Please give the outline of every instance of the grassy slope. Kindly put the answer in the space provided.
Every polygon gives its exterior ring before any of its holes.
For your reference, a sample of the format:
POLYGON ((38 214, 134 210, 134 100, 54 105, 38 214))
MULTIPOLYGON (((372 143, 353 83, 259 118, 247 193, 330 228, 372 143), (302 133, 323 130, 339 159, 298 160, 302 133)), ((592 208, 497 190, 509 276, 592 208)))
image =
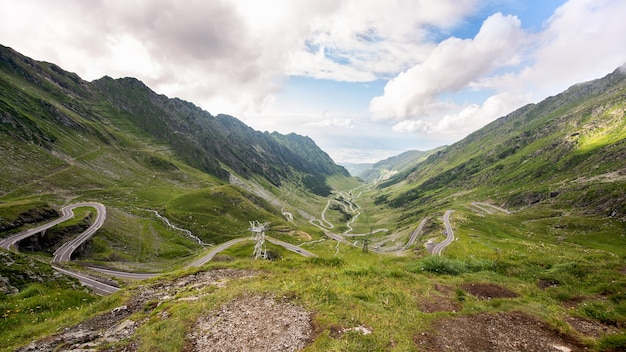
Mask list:
MULTIPOLYGON (((195 301, 170 300, 148 314, 139 312, 133 319, 137 321, 147 318, 147 322, 139 331, 141 350, 164 351, 185 345, 185 336, 197 318, 236 296, 253 293, 271 293, 278 297, 285 297, 315 313, 314 323, 320 335, 307 350, 315 351, 336 350, 386 350, 405 351, 416 350, 413 340, 415 334, 426 331, 433 319, 484 312, 523 311, 539 317, 559 331, 575 334, 567 322, 568 316, 585 318, 612 326, 626 324, 625 279, 623 275, 626 240, 613 234, 624 230, 621 224, 604 222, 593 217, 558 217, 552 209, 534 209, 511 215, 479 215, 459 207, 452 220, 459 239, 446 249, 446 257, 440 258, 410 254, 406 257, 389 254, 364 253, 358 248, 340 245, 338 254, 332 240, 305 246, 321 256, 317 259, 305 259, 278 248, 269 248, 282 254, 280 261, 251 261, 252 244, 236 246, 224 253, 232 261, 209 264, 205 269, 229 267, 259 269, 263 274, 239 284, 232 283, 195 301), (517 298, 478 300, 463 290, 463 283, 498 283, 518 294, 517 298), (362 325, 374 331, 371 335, 348 333, 339 339, 331 337, 331 329, 354 327, 362 325), (456 306, 458 311, 424 312, 424 304, 440 300, 456 306), (168 331, 169 340, 159 339, 163 331, 168 331), (160 318, 163 311, 168 311, 167 319, 160 318), (544 282, 550 283, 546 289, 539 286, 544 282), (569 302, 579 302, 572 309, 569 302)), ((119 303, 134 292, 132 288, 110 298, 119 303)), ((56 317, 68 324, 72 321, 68 312, 56 317)), ((603 341, 586 338, 586 343, 592 346, 603 341)), ((193 290, 184 292, 183 297, 200 293, 193 290)), ((110 309, 105 303, 98 303, 100 309, 110 309)))
POLYGON ((515 208, 527 206, 540 202, 552 203, 556 206, 605 215, 615 211, 619 214, 626 214, 625 202, 623 190, 626 182, 623 173, 626 168, 626 120, 624 114, 626 91, 625 75, 618 70, 602 79, 575 86, 563 93, 535 105, 529 105, 500 119, 417 165, 412 172, 382 184, 377 203, 391 205, 412 219, 420 216, 423 209, 441 209, 460 201, 488 199, 515 208))
MULTIPOLYGON (((315 322, 321 332, 309 350, 414 350, 413 336, 428 329, 430 322, 437 317, 500 311, 525 311, 542 318, 560 330, 572 332, 564 320, 568 315, 585 317, 604 324, 624 326, 626 319, 624 265, 626 249, 624 224, 596 215, 580 215, 564 205, 569 196, 578 202, 579 197, 564 192, 557 204, 546 203, 508 215, 478 215, 465 207, 470 200, 498 195, 479 184, 472 195, 461 194, 459 188, 425 190, 418 201, 393 209, 376 202, 380 189, 364 193, 357 201, 363 214, 353 226, 357 233, 381 226, 405 238, 423 216, 434 216, 433 224, 415 248, 404 255, 366 253, 352 247, 330 241, 317 242, 304 247, 320 255, 321 259, 304 259, 280 248, 270 248, 282 255, 276 262, 250 261, 251 244, 234 247, 224 254, 236 260, 207 266, 259 268, 264 274, 241 285, 231 285, 197 301, 181 303, 169 302, 151 313, 148 322, 141 330, 142 350, 167 350, 169 346, 183 346, 185 334, 197 317, 219 304, 245 292, 268 292, 291 298, 316 313, 315 322), (425 255, 422 243, 429 238, 441 240, 441 210, 447 206, 457 209, 452 221, 459 239, 445 250, 445 259, 433 259, 425 255), (468 282, 495 282, 520 294, 520 298, 483 301, 467 295, 459 285, 468 282), (452 291, 443 298, 458 304, 461 312, 424 313, 419 306, 426 300, 442 297, 435 288, 443 285, 452 291), (373 329, 373 335, 350 333, 339 339, 330 337, 331 326, 354 327, 362 324, 373 329), (155 338, 165 330, 171 338, 167 345, 155 338), (573 310, 565 307, 572 299, 583 299, 573 310), (167 309, 170 318, 162 321, 156 314, 167 309), (549 288, 540 289, 541 282, 549 282, 549 288)), ((296 215, 296 224, 288 224, 279 214, 280 207, 251 194, 242 187, 230 185, 185 165, 159 141, 145 134, 130 121, 115 114, 105 104, 91 103, 101 111, 100 122, 88 120, 59 103, 57 108, 87 127, 75 130, 61 129, 55 123, 39 119, 33 111, 25 111, 46 134, 55 136, 55 154, 30 140, 2 145, 1 162, 11 166, 11 178, 3 179, 2 212, 13 215, 25 204, 62 204, 83 199, 103 201, 109 209, 109 220, 91 243, 83 260, 136 270, 174 270, 203 249, 178 231, 168 229, 149 209, 156 209, 176 223, 211 243, 246 234, 247 220, 271 221, 274 226, 303 230, 315 240, 322 239, 321 231, 308 223, 308 216, 318 217, 327 199, 309 194, 296 181, 276 189, 258 179, 255 184, 264 184, 276 202, 296 215), (26 168, 36 171, 20 177, 26 168), (89 126, 99 127, 96 135, 89 126)), ((132 290, 101 299, 82 293, 69 293, 62 288, 32 285, 17 296, 0 296, 0 305, 8 315, 0 331, 4 335, 0 348, 7 350, 81 320, 81 316, 106 311, 122 303, 132 290), (64 300, 44 312, 41 307, 61 294, 64 300)), ((618 105, 600 114, 615 114, 616 122, 583 131, 577 141, 578 153, 584 154, 624 139, 618 105)), ((522 171, 496 174, 500 189, 512 193, 518 188, 508 183, 541 165, 522 161, 519 151, 501 159, 501 165, 525 165, 522 171)), ((603 184, 581 181, 584 192, 618 192, 622 183, 607 182, 603 184)), ((63 99, 26 82, 19 82, 27 96, 54 101, 63 99)), ((328 181, 334 188, 348 191, 360 185, 353 179, 337 177, 328 181)), ((546 182, 529 186, 533 192, 564 181, 556 172, 539 178, 546 182)), ((448 155, 448 168, 431 167, 432 175, 462 165, 462 160, 448 155)), ((415 184, 404 184, 386 193, 389 200, 415 188, 415 184)), ((596 169, 584 166, 586 180, 607 171, 603 163, 596 169)), ((485 141, 467 149, 468 159, 481 156, 485 141)), ((540 149, 550 144, 548 138, 527 144, 526 148, 540 149)), ((295 240, 284 233, 270 232, 272 236, 295 240)), ((329 218, 337 221, 342 214, 329 212, 329 218)), ((542 126, 540 121, 528 127, 531 132, 542 126)))

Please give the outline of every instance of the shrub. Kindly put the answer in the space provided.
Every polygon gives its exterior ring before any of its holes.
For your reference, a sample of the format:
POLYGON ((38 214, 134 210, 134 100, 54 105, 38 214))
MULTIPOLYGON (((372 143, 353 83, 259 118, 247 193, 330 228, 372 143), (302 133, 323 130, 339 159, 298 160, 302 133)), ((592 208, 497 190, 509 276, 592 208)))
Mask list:
POLYGON ((473 259, 465 260, 451 259, 440 256, 430 256, 424 258, 419 261, 412 271, 427 271, 432 273, 452 275, 459 275, 468 272, 493 271, 495 268, 495 264, 493 261, 485 259, 473 259))
POLYGON ((598 350, 605 352, 613 352, 622 351, 626 350, 626 332, 621 334, 607 335, 600 340, 598 344, 598 350))

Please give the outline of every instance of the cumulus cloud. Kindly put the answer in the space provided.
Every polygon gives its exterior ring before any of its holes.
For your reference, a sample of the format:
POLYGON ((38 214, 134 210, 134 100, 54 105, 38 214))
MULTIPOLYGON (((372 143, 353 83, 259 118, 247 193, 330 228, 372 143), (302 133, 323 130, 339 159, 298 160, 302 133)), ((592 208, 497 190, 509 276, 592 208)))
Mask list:
POLYGON ((323 16, 310 16, 310 30, 303 42, 304 46, 288 62, 290 73, 317 78, 356 81, 369 81, 375 77, 394 75, 426 57, 434 46, 429 40, 429 30, 436 28, 446 30, 456 25, 466 16, 478 8, 476 0, 441 0, 436 2, 425 0, 404 1, 400 0, 381 1, 377 0, 345 0, 334 2, 335 6, 331 11, 326 11, 323 16), (343 70, 352 70, 363 73, 359 77, 343 70))
POLYGON ((89 79, 95 79, 104 75, 137 77, 159 92, 191 100, 211 111, 238 114, 261 108, 264 98, 278 89, 283 79, 290 75, 354 82, 368 82, 404 69, 426 55, 432 47, 432 43, 425 42, 428 28, 451 28, 476 7, 476 0, 409 1, 343 0, 258 1, 254 0, 181 1, 167 0, 92 1, 86 2, 80 0, 34 1, 5 1, 0 4, 0 36, 5 44, 37 59, 52 61, 89 79))
POLYGON ((563 90, 576 83, 601 77, 626 62, 626 22, 623 17, 626 12, 626 2, 619 0, 572 0, 559 7, 546 24, 545 30, 537 34, 534 39, 537 44, 537 48, 533 55, 534 64, 524 69, 518 78, 518 82, 526 85, 529 90, 533 89, 540 98, 563 90))
POLYGON ((442 112, 450 108, 450 104, 439 99, 441 93, 458 91, 496 67, 514 62, 518 49, 522 43, 524 34, 520 27, 520 20, 513 16, 505 16, 498 13, 491 16, 485 20, 478 34, 472 39, 450 38, 441 42, 425 61, 412 67, 388 82, 384 90, 384 95, 375 98, 371 101, 370 110, 375 118, 384 119, 395 119, 399 120, 414 117, 427 116, 442 112))
POLYGON ((478 34, 473 39, 463 40, 452 38, 442 41, 426 60, 401 73, 388 82, 383 95, 373 99, 370 104, 370 111, 375 118, 396 121, 392 128, 395 132, 419 135, 445 135, 451 142, 522 106, 560 92, 576 83, 601 77, 626 62, 626 22, 622 18, 626 10, 626 2, 613 0, 571 0, 560 6, 536 33, 524 32, 519 20, 515 17, 496 14, 485 20, 478 34), (485 92, 485 97, 482 101, 459 103, 447 99, 456 96, 461 96, 469 91, 485 92))
POLYGON ((451 113, 435 119, 428 119, 406 120, 396 123, 392 128, 394 131, 402 133, 420 133, 446 135, 455 139, 462 137, 473 131, 478 127, 486 125, 495 118, 503 116, 507 114, 516 108, 520 107, 529 101, 529 94, 524 94, 512 93, 507 92, 490 96, 481 104, 469 104, 456 113, 451 113))

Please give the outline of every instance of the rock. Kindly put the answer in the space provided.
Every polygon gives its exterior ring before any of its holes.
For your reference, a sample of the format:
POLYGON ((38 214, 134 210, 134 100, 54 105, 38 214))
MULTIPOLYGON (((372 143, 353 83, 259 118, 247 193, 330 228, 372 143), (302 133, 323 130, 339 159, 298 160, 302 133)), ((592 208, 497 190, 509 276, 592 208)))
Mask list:
POLYGON ((118 341, 122 339, 130 338, 133 334, 136 328, 136 323, 129 319, 127 319, 119 324, 109 329, 104 333, 103 340, 108 343, 118 341))
POLYGON ((8 295, 17 293, 19 290, 10 284, 10 280, 6 277, 0 276, 0 292, 1 292, 8 295))

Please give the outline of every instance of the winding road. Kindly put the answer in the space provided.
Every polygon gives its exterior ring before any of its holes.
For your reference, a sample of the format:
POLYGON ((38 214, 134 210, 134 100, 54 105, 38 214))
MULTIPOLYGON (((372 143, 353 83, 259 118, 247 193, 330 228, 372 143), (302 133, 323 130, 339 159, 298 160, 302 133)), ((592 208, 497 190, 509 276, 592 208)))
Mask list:
MULTIPOLYGON (((103 204, 94 202, 85 202, 68 205, 61 209, 62 215, 61 217, 45 224, 10 236, 0 240, 0 247, 9 250, 14 250, 14 246, 20 241, 29 237, 47 230, 52 227, 70 219, 74 217, 73 209, 81 207, 92 207, 96 209, 96 219, 92 225, 74 239, 65 243, 54 252, 53 263, 58 263, 70 261, 73 252, 93 235, 102 225, 106 219, 106 209, 103 204)), ((83 274, 67 270, 59 267, 53 264, 52 267, 57 271, 72 277, 76 278, 84 285, 92 288, 98 294, 110 294, 119 290, 119 288, 96 280, 83 274)))
MULTIPOLYGON (((55 251, 52 262, 55 270, 78 279, 84 285, 90 287, 98 294, 110 294, 116 292, 120 288, 99 281, 83 274, 62 268, 54 264, 70 261, 73 252, 94 235, 103 224, 106 219, 106 208, 103 204, 94 202, 86 202, 68 205, 61 209, 62 215, 61 217, 43 225, 10 236, 0 240, 0 247, 9 250, 15 250, 15 245, 20 241, 29 237, 47 230, 50 228, 74 217, 73 209, 81 207, 92 207, 96 209, 96 219, 90 227, 75 238, 65 243, 55 251)), ((187 265, 186 268, 201 266, 214 258, 216 254, 242 242, 254 240, 251 238, 237 238, 215 246, 207 254, 187 265)), ((161 275, 154 273, 133 273, 98 267, 88 266, 90 270, 114 277, 143 280, 161 275)), ((308 257, 315 257, 315 254, 292 244, 269 237, 265 237, 267 241, 303 256, 308 257)))
POLYGON ((54 252, 53 263, 66 262, 71 260, 71 256, 75 250, 95 234, 95 233, 103 224, 106 219, 106 209, 104 205, 100 203, 90 202, 85 203, 80 203, 70 206, 69 210, 72 218, 74 215, 72 210, 77 207, 92 207, 96 209, 96 218, 93 224, 86 230, 73 239, 65 243, 54 252))
MULTIPOLYGON (((84 285, 92 288, 97 294, 110 294, 116 292, 120 288, 99 281, 88 276, 59 267, 54 263, 70 262, 73 252, 95 234, 97 230, 101 227, 106 219, 106 208, 103 204, 95 202, 85 202, 68 205, 61 209, 62 216, 57 219, 43 225, 10 236, 0 240, 0 247, 9 250, 15 250, 15 246, 19 241, 44 231, 74 217, 73 209, 81 207, 92 207, 96 209, 96 219, 90 227, 75 238, 65 243, 55 251, 53 259, 53 268, 59 272, 76 278, 84 285)), ((207 254, 188 264, 185 268, 197 267, 201 266, 213 259, 218 253, 244 241, 253 241, 252 238, 245 237, 231 240, 220 244, 211 249, 207 254)), ((445 228, 446 239, 433 247, 432 254, 439 255, 455 239, 452 227, 449 219, 454 210, 448 210, 444 213, 443 220, 445 228)), ((110 276, 132 279, 146 279, 161 275, 153 273, 133 273, 95 267, 87 267, 91 270, 110 276)), ((322 220, 313 219, 309 221, 323 230, 327 236, 340 242, 351 244, 340 235, 332 233, 326 230, 335 227, 325 219, 325 213, 330 203, 330 199, 321 214, 322 220)), ((293 252, 306 257, 316 257, 315 254, 300 247, 271 237, 266 237, 267 242, 281 246, 293 252)), ((429 218, 424 218, 413 232, 403 249, 407 248, 415 242, 429 218)), ((487 203, 474 203, 471 205, 478 205, 487 206, 506 213, 511 213, 506 210, 487 203)))
POLYGON ((419 234, 422 232, 423 228, 429 219, 428 217, 427 217, 422 220, 418 226, 411 234, 406 244, 403 248, 403 249, 407 249, 409 247, 414 244, 419 234))
POLYGON ((452 227, 449 221, 450 215, 455 211, 451 210, 446 210, 443 217, 443 220, 445 228, 446 239, 435 246, 432 251, 432 255, 441 255, 441 252, 455 239, 452 227))
POLYGON ((79 280, 82 285, 92 288, 95 293, 101 295, 106 295, 114 293, 120 289, 120 288, 101 282, 83 274, 67 270, 53 265, 52 267, 57 271, 64 274, 75 278, 79 280))
POLYGON ((35 234, 40 233, 54 226, 70 219, 74 216, 73 209, 84 206, 89 203, 79 203, 66 206, 61 209, 62 215, 61 217, 55 220, 45 224, 10 236, 6 238, 0 240, 0 247, 9 250, 11 250, 16 243, 35 234))
POLYGON ((486 208, 489 208, 502 212, 506 214, 511 214, 511 212, 505 209, 488 203, 482 202, 472 202, 471 205, 478 209, 487 213, 488 214, 492 214, 494 213, 490 210, 486 208))

